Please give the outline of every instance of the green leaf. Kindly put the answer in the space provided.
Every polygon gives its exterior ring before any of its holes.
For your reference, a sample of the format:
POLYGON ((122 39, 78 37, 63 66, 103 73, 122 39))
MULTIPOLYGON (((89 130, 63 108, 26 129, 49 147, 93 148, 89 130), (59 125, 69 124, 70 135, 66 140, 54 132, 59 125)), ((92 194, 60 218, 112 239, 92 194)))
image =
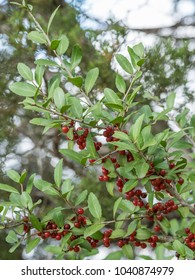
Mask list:
POLYGON ((86 228, 86 230, 84 232, 84 238, 88 237, 86 236, 90 236, 92 235, 103 228, 105 225, 103 224, 94 224, 86 228))
POLYGON ((43 33, 36 31, 31 31, 30 34, 29 32, 27 37, 30 41, 31 40, 36 43, 42 44, 46 44, 47 42, 47 41, 43 33))
POLYGON ((19 194, 19 191, 13 187, 6 184, 4 184, 0 183, 0 190, 8 192, 15 193, 19 194))
POLYGON ((135 206, 131 201, 125 200, 123 199, 120 204, 119 207, 122 211, 129 213, 133 213, 136 207, 135 206))
POLYGON ((106 97, 105 103, 114 104, 119 105, 119 107, 123 108, 121 99, 118 96, 112 89, 106 88, 104 90, 105 99, 106 97))
POLYGON ((61 40, 54 40, 51 42, 50 49, 52 50, 56 50, 59 45, 60 41, 61 40))
POLYGON ((32 190, 35 176, 37 175, 35 174, 33 174, 29 177, 26 189, 26 192, 30 194, 32 190))
POLYGON ((13 181, 17 183, 21 182, 20 181, 20 175, 14 170, 8 170, 6 173, 9 178, 13 181))
POLYGON ((128 141, 130 141, 129 137, 126 133, 119 131, 115 131, 113 135, 113 137, 117 138, 121 140, 128 141))
POLYGON ((99 69, 97 67, 92 69, 87 73, 84 85, 84 87, 86 94, 87 94, 91 91, 95 84, 99 74, 99 69))
POLYGON ((76 206, 80 205, 84 200, 85 202, 86 197, 87 199, 88 192, 89 191, 85 190, 81 192, 76 199, 75 203, 75 207, 76 206))
POLYGON ((78 163, 82 163, 81 162, 83 158, 83 156, 79 153, 69 149, 64 149, 60 150, 60 152, 61 153, 70 159, 78 163))
POLYGON ((69 178, 65 180, 62 185, 61 190, 61 191, 63 195, 68 193, 72 191, 74 188, 75 187, 71 184, 71 180, 69 178))
POLYGON ((25 208, 31 209, 33 206, 32 198, 31 197, 28 193, 23 191, 21 195, 20 196, 20 201, 21 205, 25 208))
POLYGON ((42 66, 50 66, 53 67, 51 66, 55 67, 59 67, 59 65, 54 61, 46 59, 39 59, 35 61, 35 64, 42 66))
POLYGON ((148 229, 144 229, 140 228, 138 230, 137 228, 136 234, 136 238, 140 240, 144 240, 149 239, 152 235, 152 234, 148 229))
POLYGON ((108 193, 112 196, 114 196, 114 192, 115 184, 114 182, 106 182, 106 186, 108 193))
POLYGON ((137 148, 135 147, 133 143, 129 142, 128 143, 124 142, 117 141, 115 142, 109 142, 110 145, 113 145, 118 147, 117 150, 124 150, 133 151, 137 152, 137 148))
POLYGON ((71 78, 73 77, 68 77, 68 81, 72 83, 73 85, 79 87, 77 88, 81 88, 83 84, 83 80, 82 77, 78 76, 79 77, 75 77, 71 78))
POLYGON ((57 54, 59 55, 63 55, 67 50, 69 45, 69 41, 66 35, 62 35, 58 46, 56 50, 57 54))
POLYGON ((142 43, 140 43, 138 44, 134 46, 133 45, 133 50, 140 58, 144 57, 144 47, 142 43))
POLYGON ((122 237, 125 235, 125 231, 122 229, 117 229, 113 230, 111 235, 110 238, 113 239, 117 238, 122 237))
POLYGON ((88 204, 89 210, 93 217, 98 218, 96 219, 100 219, 102 216, 102 211, 101 206, 98 199, 97 198, 95 194, 91 192, 88 197, 88 204))
POLYGON ((77 66, 78 66, 81 61, 82 57, 82 51, 79 45, 75 45, 73 48, 73 49, 70 61, 71 66, 71 70, 72 70, 77 66))
POLYGON ((6 242, 13 244, 14 243, 18 241, 18 238, 16 234, 13 230, 10 230, 6 238, 6 242))
POLYGON ((118 74, 116 76, 115 82, 116 88, 117 88, 119 92, 124 93, 126 92, 126 84, 123 78, 118 74))
POLYGON ((59 110, 61 110, 63 106, 64 106, 66 101, 65 99, 65 95, 63 90, 59 87, 57 87, 54 91, 54 102, 56 106, 59 110))
POLYGON ((37 65, 35 69, 35 79, 39 86, 40 84, 41 86, 43 77, 45 71, 45 67, 41 65, 37 65))
POLYGON ((139 68, 137 62, 138 64, 138 62, 140 59, 139 55, 138 57, 137 55, 132 48, 128 47, 128 52, 130 56, 131 62, 134 68, 137 69, 139 68))
POLYGON ((71 105, 70 109, 69 109, 72 115, 72 116, 80 118, 82 117, 83 109, 83 108, 81 104, 79 99, 75 97, 70 97, 69 102, 70 100, 70 105, 71 105))
POLYGON ((15 244, 9 249, 9 253, 12 253, 20 246, 20 242, 19 242, 15 244))
POLYGON ((116 54, 116 56, 115 56, 117 61, 121 67, 124 71, 130 74, 133 74, 133 70, 132 66, 127 58, 121 54, 116 54))
POLYGON ((195 234, 195 223, 194 221, 190 227, 190 231, 195 234))
POLYGON ((60 6, 60 4, 53 12, 50 17, 48 22, 47 31, 47 35, 49 32, 49 30, 53 20, 60 6))
POLYGON ((30 221, 32 225, 32 227, 38 229, 36 230, 42 231, 42 226, 40 222, 36 216, 32 214, 30 216, 30 221))
POLYGON ((180 213, 182 217, 187 218, 189 215, 189 208, 187 207, 179 207, 178 210, 180 213))
POLYGON ((20 96, 30 97, 34 97, 36 92, 37 92, 37 88, 34 86, 28 83, 22 82, 16 82, 12 83, 9 87, 9 89, 14 93, 20 96))
POLYGON ((63 161, 63 160, 62 158, 57 164, 54 170, 54 178, 55 184, 58 186, 56 187, 60 187, 62 178, 63 161))
POLYGON ((94 142, 91 136, 91 133, 89 133, 86 140, 86 146, 88 153, 89 151, 90 157, 90 158, 95 159, 99 158, 98 157, 98 154, 95 148, 94 142))
POLYGON ((34 183, 35 187, 44 193, 50 195, 55 196, 59 196, 59 192, 55 189, 54 188, 51 184, 51 183, 48 182, 41 179, 37 180, 35 180, 34 183))
POLYGON ((32 81, 33 79, 33 74, 31 70, 28 66, 23 63, 18 63, 17 68, 19 73, 24 79, 32 81))
POLYGON ((122 193, 125 193, 133 189, 137 186, 138 182, 138 180, 136 179, 131 179, 125 183, 123 188, 122 193))
POLYGON ((137 141, 138 136, 140 135, 141 129, 145 115, 146 114, 142 114, 131 127, 130 131, 130 135, 131 134, 134 141, 137 141))
POLYGON ((138 220, 133 220, 128 226, 127 231, 125 237, 130 235, 131 234, 136 230, 138 222, 138 220))
POLYGON ((144 161, 140 160, 142 161, 137 161, 136 165, 134 166, 136 170, 136 173, 139 179, 144 178, 149 168, 149 164, 144 161))
POLYGON ((130 244, 126 244, 122 247, 122 251, 125 257, 129 258, 127 259, 132 259, 133 261, 134 257, 134 253, 131 245, 130 244))
POLYGON ((36 246, 37 248, 37 246, 41 239, 40 238, 36 238, 34 239, 30 239, 27 244, 26 247, 25 251, 26 251, 27 254, 31 252, 36 246))
POLYGON ((176 99, 176 94, 177 93, 173 92, 169 94, 166 100, 167 109, 172 109, 174 107, 175 97, 176 99))
POLYGON ((121 202, 122 198, 123 197, 119 197, 115 202, 113 208, 113 218, 115 218, 116 213, 119 206, 121 202))
POLYGON ((30 123, 36 125, 43 126, 47 126, 52 123, 53 123, 53 120, 49 119, 37 118, 32 118, 34 119, 30 120, 30 123))
POLYGON ((185 256, 185 245, 183 244, 178 240, 174 240, 173 245, 173 249, 182 256, 185 256))
POLYGON ((120 251, 115 251, 117 252, 112 252, 108 254, 104 260, 120 260, 122 256, 122 252, 120 251))

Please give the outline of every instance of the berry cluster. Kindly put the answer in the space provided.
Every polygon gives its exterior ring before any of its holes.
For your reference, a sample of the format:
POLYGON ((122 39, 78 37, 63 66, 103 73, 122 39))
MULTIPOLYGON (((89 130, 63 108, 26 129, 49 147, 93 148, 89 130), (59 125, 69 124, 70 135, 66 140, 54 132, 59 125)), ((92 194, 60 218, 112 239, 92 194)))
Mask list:
POLYGON ((143 190, 139 189, 136 189, 138 190, 133 189, 132 190, 125 193, 126 197, 127 200, 131 200, 132 198, 132 201, 135 206, 139 206, 141 208, 145 205, 143 199, 147 197, 147 193, 141 191, 143 190))
MULTIPOLYGON (((174 203, 175 202, 171 199, 164 203, 160 202, 159 202, 152 206, 154 207, 150 208, 148 204, 145 205, 146 210, 147 208, 146 216, 148 220, 153 221, 154 221, 154 217, 156 217, 156 220, 161 221, 163 220, 164 216, 165 215, 169 213, 178 209, 178 205, 174 203)), ((158 226, 157 228, 159 228, 158 226)), ((158 231, 157 229, 156 231, 158 231)))
MULTIPOLYGON (((161 177, 165 177, 167 173, 168 172, 164 169, 162 169, 159 171, 155 170, 154 165, 151 161, 150 166, 150 168, 147 173, 148 177, 150 175, 154 175, 161 176, 160 178, 152 179, 151 182, 152 186, 153 186, 155 191, 157 191, 166 190, 169 193, 169 191, 165 189, 168 187, 166 186, 169 185, 171 186, 171 184, 173 181, 169 179, 163 178, 161 177)), ((177 183, 181 185, 184 183, 184 179, 180 177, 178 176, 181 174, 177 174, 178 178, 179 177, 177 183)), ((172 161, 169 165, 169 169, 172 169, 176 167, 176 164, 173 162, 172 161)))
POLYGON ((185 233, 186 231, 187 237, 185 239, 185 244, 191 249, 195 251, 195 234, 192 233, 189 228, 185 228, 185 233))

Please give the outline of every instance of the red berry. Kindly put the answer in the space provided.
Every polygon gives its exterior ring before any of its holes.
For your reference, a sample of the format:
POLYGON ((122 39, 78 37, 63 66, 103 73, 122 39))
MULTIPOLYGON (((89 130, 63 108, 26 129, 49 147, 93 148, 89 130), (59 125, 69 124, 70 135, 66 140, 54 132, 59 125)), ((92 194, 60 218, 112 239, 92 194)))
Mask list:
POLYGON ((45 238, 49 238, 50 236, 50 232, 45 232, 44 235, 45 238))
POLYGON ((189 228, 185 228, 185 230, 186 234, 190 233, 190 229, 189 228))
POLYGON ((56 240, 61 240, 61 237, 63 237, 59 234, 58 233, 55 237, 56 240))
POLYGON ((175 167, 175 164, 176 163, 172 162, 169 164, 169 168, 172 169, 175 167))
POLYGON ((154 227, 154 231, 159 232, 161 229, 162 228, 158 225, 155 225, 154 227))
POLYGON ((64 227, 64 229, 68 229, 66 230, 70 229, 70 224, 65 224, 64 227))
POLYGON ((166 170, 162 169, 161 171, 160 169, 160 174, 161 176, 165 176, 166 174, 166 170))
POLYGON ((141 243, 141 248, 144 249, 148 246, 147 245, 146 243, 141 243))
POLYGON ((75 222, 74 225, 76 228, 80 228, 81 227, 81 223, 79 222, 75 222))
POLYGON ((54 223, 52 223, 51 226, 52 229, 57 229, 57 225, 54 223))
POLYGON ((124 241, 123 240, 119 240, 117 243, 118 247, 122 248, 124 245, 124 241))
POLYGON ((75 251, 73 252, 79 252, 80 251, 80 247, 77 245, 76 245, 73 250, 75 251))
POLYGON ((156 244, 157 243, 154 242, 150 243, 150 245, 153 249, 154 248, 156 247, 156 244))
POLYGON ((78 208, 77 211, 78 214, 82 215, 84 213, 84 209, 82 208, 78 208))
POLYGON ((182 185, 184 183, 184 179, 180 177, 178 181, 178 184, 182 185))
POLYGON ((67 126, 63 126, 62 128, 62 132, 65 133, 67 133, 69 131, 69 127, 67 126))

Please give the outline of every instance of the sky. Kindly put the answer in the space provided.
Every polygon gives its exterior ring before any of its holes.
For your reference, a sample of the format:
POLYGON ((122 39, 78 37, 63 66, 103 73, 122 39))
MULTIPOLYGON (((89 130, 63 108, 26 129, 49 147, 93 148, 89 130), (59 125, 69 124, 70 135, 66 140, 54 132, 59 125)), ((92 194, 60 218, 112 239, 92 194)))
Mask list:
MULTIPOLYGON (((173 16, 173 0, 111 0, 100 0, 96 1, 92 0, 86 0, 83 8, 88 14, 93 16, 103 21, 107 19, 110 14, 114 15, 118 20, 126 18, 126 22, 129 27, 147 27, 168 26, 172 24, 177 20, 177 16, 173 16)), ((178 7, 178 16, 188 15, 194 13, 194 8, 193 1, 187 0, 183 0, 178 7)))

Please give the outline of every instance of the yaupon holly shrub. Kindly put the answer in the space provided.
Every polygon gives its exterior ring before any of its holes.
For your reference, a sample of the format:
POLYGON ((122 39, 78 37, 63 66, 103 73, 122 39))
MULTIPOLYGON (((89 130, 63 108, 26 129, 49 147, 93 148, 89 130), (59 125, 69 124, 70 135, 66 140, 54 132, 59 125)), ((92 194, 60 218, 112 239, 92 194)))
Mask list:
MULTIPOLYGON (((108 251, 107 259, 135 258, 144 255, 144 249, 148 248, 165 258, 170 258, 168 254, 163 256, 165 248, 179 259, 194 259, 195 255, 195 157, 194 153, 195 143, 195 115, 190 115, 189 111, 185 108, 176 114, 174 107, 176 93, 169 93, 165 104, 158 103, 162 109, 156 112, 154 106, 142 105, 143 99, 139 98, 142 73, 141 68, 145 59, 142 43, 127 48, 128 56, 116 54, 114 59, 118 66, 128 78, 124 79, 118 72, 112 88, 105 88, 102 93, 95 89, 100 69, 94 68, 83 75, 84 70, 79 67, 82 57, 82 51, 78 44, 72 47, 70 58, 66 52, 71 49, 67 35, 62 35, 58 38, 49 38, 50 27, 58 9, 54 11, 49 20, 47 30, 43 29, 32 13, 33 7, 24 1, 22 4, 14 3, 20 7, 26 9, 35 26, 35 30, 30 32, 27 38, 37 44, 43 44, 48 52, 47 58, 35 60, 35 66, 32 71, 24 62, 16 65, 22 80, 10 84, 10 91, 25 98, 21 103, 26 110, 31 110, 38 115, 29 122, 35 125, 43 126, 43 134, 52 129, 58 130, 67 144, 67 148, 58 150, 65 157, 77 163, 80 169, 97 170, 97 177, 105 191, 104 195, 112 200, 113 219, 108 219, 95 190, 88 192, 88 185, 81 193, 78 189, 76 199, 71 195, 74 187, 70 179, 63 179, 63 159, 59 160, 54 170, 53 182, 47 182, 35 174, 31 175, 25 170, 21 175, 14 170, 7 171, 7 176, 14 182, 14 186, 0 183, 0 190, 10 193, 8 201, 0 201, 0 227, 7 232, 6 241, 11 244, 10 252, 25 244, 27 253, 45 242, 47 251, 52 253, 59 259, 82 259, 88 256, 97 254, 100 246, 111 247, 115 252, 108 251), (56 207, 45 213, 41 211, 42 201, 47 196, 53 197, 56 207), (156 133, 155 127, 162 120, 166 125, 166 129, 156 133), (34 202, 33 189, 39 190, 43 198, 34 202), (44 83, 44 75, 50 73, 51 78, 48 83, 44 83), (174 126, 174 130, 170 128, 170 121, 174 126), (69 87, 64 87, 69 81, 69 87), (104 154, 100 151, 104 148, 104 154)), ((152 94, 146 93, 145 98, 157 101, 152 94)))

